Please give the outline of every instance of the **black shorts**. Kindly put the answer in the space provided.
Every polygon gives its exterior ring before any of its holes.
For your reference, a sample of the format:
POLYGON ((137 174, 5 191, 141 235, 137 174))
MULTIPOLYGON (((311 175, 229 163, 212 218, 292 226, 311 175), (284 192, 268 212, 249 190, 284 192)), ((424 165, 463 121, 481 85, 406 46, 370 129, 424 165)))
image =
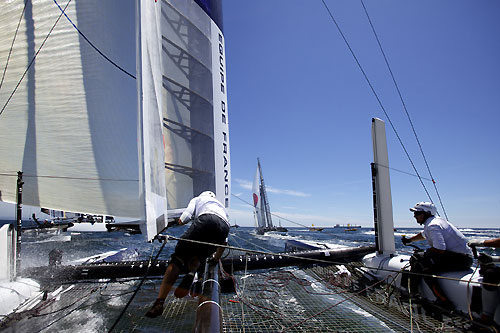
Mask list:
MULTIPOLYGON (((229 233, 229 226, 223 219, 216 215, 212 214, 203 214, 193 221, 191 226, 189 228, 180 238, 224 245, 229 233)), ((187 271, 187 265, 193 257, 197 257, 200 261, 202 263, 211 255, 216 251, 216 246, 202 244, 186 241, 179 240, 176 246, 174 253, 171 258, 179 265, 182 271, 187 271)))
POLYGON ((434 252, 429 250, 429 249, 424 252, 417 252, 410 258, 411 270, 415 272, 422 272, 428 274, 444 273, 444 272, 468 270, 472 264, 472 258, 465 254, 448 251, 441 253, 434 252))

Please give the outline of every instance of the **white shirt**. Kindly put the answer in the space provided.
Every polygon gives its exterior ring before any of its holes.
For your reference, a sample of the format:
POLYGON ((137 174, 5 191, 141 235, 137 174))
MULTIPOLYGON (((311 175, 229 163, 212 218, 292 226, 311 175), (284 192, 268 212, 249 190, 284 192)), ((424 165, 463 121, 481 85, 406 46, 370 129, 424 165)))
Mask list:
POLYGON ((191 219, 197 218, 204 214, 214 214, 218 216, 222 219, 229 225, 227 212, 225 208, 217 199, 212 197, 208 195, 204 195, 192 198, 187 207, 184 211, 180 217, 182 223, 191 219))
POLYGON ((472 250, 467 245, 467 241, 465 237, 455 226, 438 216, 430 216, 425 222, 422 234, 428 242, 430 246, 440 250, 445 250, 470 255, 472 256, 472 250))

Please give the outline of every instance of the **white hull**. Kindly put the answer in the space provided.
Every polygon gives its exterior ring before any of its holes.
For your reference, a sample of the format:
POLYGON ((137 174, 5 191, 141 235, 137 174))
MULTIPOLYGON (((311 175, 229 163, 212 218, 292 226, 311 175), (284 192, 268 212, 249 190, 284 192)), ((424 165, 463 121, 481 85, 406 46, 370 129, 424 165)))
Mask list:
MULTIPOLYGON (((465 314, 469 314, 469 308, 471 303, 473 292, 473 288, 476 287, 476 293, 481 286, 482 278, 479 273, 479 269, 472 267, 469 271, 463 271, 449 272, 440 274, 443 278, 438 279, 438 283, 448 298, 453 304, 456 310, 465 314)), ((409 263, 410 255, 378 255, 374 253, 363 257, 363 263, 369 273, 379 280, 385 280, 399 289, 407 289, 408 285, 402 286, 401 271, 409 271, 410 266, 409 263)), ((435 297, 426 283, 422 279, 418 292, 420 296, 430 301, 435 301, 435 297)), ((500 323, 500 306, 496 308, 495 321, 500 323)), ((472 311, 471 315, 477 318, 481 315, 472 311)))
POLYGON ((7 280, 0 281, 0 316, 4 316, 7 315, 17 308, 24 302, 29 298, 32 298, 41 293, 39 284, 35 281, 30 279, 22 278, 11 282, 7 280))
POLYGON ((68 231, 73 232, 107 232, 106 224, 104 223, 93 223, 95 224, 87 223, 75 223, 73 224, 75 225, 70 228, 68 228, 68 231))

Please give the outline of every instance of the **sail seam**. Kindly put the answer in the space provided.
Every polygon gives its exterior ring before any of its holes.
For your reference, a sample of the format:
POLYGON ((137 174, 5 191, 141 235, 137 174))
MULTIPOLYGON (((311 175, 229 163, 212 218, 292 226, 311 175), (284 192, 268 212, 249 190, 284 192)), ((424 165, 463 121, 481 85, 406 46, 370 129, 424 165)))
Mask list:
MULTIPOLYGON (((79 177, 61 176, 39 175, 35 175, 23 174, 23 177, 34 178, 39 178, 60 179, 65 179, 78 180, 99 181, 107 181, 128 182, 137 182, 140 180, 136 179, 121 179, 103 178, 99 178, 79 177)), ((0 174, 0 176, 17 177, 17 174, 0 174)))

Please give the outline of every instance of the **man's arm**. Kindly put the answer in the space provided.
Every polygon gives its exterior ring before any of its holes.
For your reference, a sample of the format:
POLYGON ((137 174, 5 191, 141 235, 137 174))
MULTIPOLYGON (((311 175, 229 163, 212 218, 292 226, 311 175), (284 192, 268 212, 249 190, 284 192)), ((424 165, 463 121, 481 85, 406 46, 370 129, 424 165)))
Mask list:
POLYGON ((500 236, 499 238, 493 239, 485 240, 483 244, 487 247, 491 247, 500 248, 500 236))
MULTIPOLYGON (((218 262, 222 256, 225 249, 225 247, 217 247, 217 249, 213 256, 212 255, 212 260, 216 262, 218 262)), ((227 243, 226 241, 224 245, 227 245, 227 243)))
POLYGON ((424 240, 425 238, 422 234, 422 232, 419 233, 407 239, 409 242, 409 243, 417 241, 424 240))
POLYGON ((186 224, 191 220, 195 210, 196 205, 196 201, 197 197, 196 197, 192 199, 191 200, 186 208, 179 218, 176 219, 176 222, 180 225, 186 224))

